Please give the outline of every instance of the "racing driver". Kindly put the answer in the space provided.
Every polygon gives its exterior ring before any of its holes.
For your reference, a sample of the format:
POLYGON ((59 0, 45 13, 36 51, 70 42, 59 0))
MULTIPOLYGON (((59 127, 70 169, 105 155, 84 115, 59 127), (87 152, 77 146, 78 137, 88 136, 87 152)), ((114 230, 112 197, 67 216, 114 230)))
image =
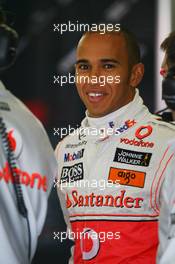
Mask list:
MULTIPOLYGON (((156 119, 148 110, 140 96, 137 88, 142 79, 144 72, 144 67, 140 60, 140 52, 135 38, 126 30, 122 29, 118 32, 106 30, 105 34, 90 31, 85 33, 80 40, 77 47, 76 76, 76 84, 79 95, 87 109, 86 116, 78 130, 64 138, 58 145, 56 149, 56 155, 59 162, 58 173, 58 192, 62 202, 62 206, 68 206, 65 215, 67 223, 71 228, 71 233, 75 243, 69 263, 104 264, 155 264, 158 244, 158 224, 161 193, 164 188, 164 179, 168 176, 168 169, 175 163, 174 151, 170 142, 175 135, 175 129, 172 125, 156 119), (100 188, 98 184, 103 179, 106 183, 105 188, 100 188), (104 86, 101 81, 104 77, 106 81, 104 86)), ((169 196, 168 189, 166 195, 169 196)))

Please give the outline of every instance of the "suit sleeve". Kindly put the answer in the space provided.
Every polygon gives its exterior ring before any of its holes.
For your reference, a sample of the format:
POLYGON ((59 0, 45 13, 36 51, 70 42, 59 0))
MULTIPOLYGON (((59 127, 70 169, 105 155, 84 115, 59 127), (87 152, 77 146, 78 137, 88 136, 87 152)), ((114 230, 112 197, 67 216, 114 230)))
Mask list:
POLYGON ((161 203, 160 210, 159 234, 159 248, 157 258, 157 264, 166 264, 175 263, 175 156, 174 154, 172 159, 170 163, 166 170, 166 174, 164 180, 161 190, 160 203, 161 203))

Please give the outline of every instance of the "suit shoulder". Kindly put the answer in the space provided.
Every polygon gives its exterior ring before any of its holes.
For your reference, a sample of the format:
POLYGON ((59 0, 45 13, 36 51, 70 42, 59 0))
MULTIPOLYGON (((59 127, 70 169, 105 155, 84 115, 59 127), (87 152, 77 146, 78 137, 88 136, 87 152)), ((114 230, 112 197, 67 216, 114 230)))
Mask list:
POLYGON ((157 126, 161 129, 167 130, 168 132, 168 130, 174 132, 175 134, 175 123, 171 122, 169 122, 162 120, 159 116, 153 115, 152 115, 152 120, 150 121, 154 124, 153 125, 157 126))
POLYGON ((153 127, 155 132, 156 132, 155 135, 158 139, 159 137, 160 142, 169 142, 171 140, 175 140, 175 125, 159 119, 156 119, 154 115, 152 119, 151 118, 151 123, 153 127))

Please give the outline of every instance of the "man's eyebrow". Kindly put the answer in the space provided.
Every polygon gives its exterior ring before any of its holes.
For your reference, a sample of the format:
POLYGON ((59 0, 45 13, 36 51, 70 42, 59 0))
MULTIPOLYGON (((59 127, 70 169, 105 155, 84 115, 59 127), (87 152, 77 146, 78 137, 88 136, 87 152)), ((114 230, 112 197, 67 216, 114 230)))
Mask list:
POLYGON ((119 64, 121 63, 117 60, 109 58, 106 58, 99 60, 104 63, 110 62, 118 64, 119 64))
POLYGON ((75 64, 75 65, 81 63, 88 63, 88 60, 84 59, 80 59, 76 61, 75 64))
MULTIPOLYGON (((99 60, 103 63, 108 63, 106 62, 111 63, 119 64, 121 63, 117 60, 110 58, 104 58, 99 60)), ((76 65, 82 63, 88 63, 90 62, 86 59, 80 59, 76 61, 75 64, 76 65)))

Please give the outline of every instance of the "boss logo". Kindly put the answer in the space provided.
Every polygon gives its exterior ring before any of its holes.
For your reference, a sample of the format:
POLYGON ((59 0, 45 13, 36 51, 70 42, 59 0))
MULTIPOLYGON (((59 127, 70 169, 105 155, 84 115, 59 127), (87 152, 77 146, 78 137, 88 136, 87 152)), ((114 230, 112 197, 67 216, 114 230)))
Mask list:
POLYGON ((62 168, 61 177, 61 182, 71 182, 81 180, 85 177, 84 176, 83 163, 78 163, 73 166, 66 166, 62 168))

